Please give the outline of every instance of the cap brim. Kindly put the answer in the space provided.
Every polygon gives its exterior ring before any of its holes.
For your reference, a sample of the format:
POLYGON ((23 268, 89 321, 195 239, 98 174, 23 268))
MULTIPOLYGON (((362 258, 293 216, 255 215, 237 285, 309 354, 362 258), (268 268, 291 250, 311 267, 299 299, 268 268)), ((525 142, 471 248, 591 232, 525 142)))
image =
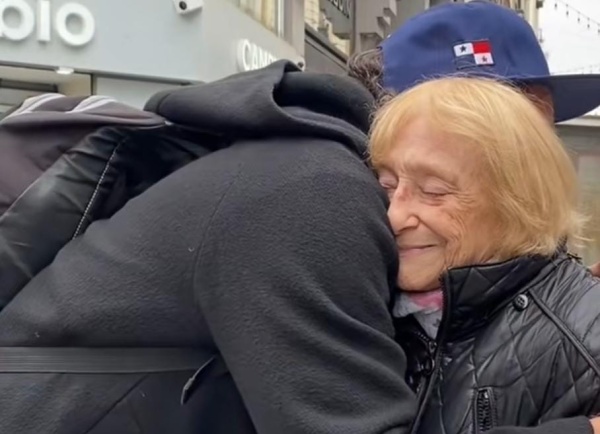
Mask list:
POLYGON ((576 75, 562 75, 541 77, 515 78, 512 81, 523 83, 542 84, 547 86, 551 91, 554 104, 555 122, 562 122, 582 116, 586 114, 600 106, 600 74, 580 74, 576 75))

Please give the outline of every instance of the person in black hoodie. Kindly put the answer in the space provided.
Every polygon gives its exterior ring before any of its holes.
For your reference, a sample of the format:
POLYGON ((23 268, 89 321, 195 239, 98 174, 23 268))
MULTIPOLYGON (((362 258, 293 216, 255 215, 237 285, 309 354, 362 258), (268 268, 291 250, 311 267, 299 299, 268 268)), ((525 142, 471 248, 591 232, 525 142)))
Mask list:
POLYGON ((350 79, 302 72, 291 63, 279 62, 263 70, 242 74, 211 84, 188 87, 157 96, 148 107, 178 125, 222 137, 222 148, 180 169, 128 203, 110 219, 97 221, 60 251, 53 263, 32 279, 0 313, 0 433, 112 434, 157 433, 401 433, 409 426, 415 412, 414 397, 404 381, 404 354, 393 338, 394 330, 389 311, 392 285, 397 269, 395 244, 386 219, 387 199, 363 161, 372 99, 368 91, 350 79))

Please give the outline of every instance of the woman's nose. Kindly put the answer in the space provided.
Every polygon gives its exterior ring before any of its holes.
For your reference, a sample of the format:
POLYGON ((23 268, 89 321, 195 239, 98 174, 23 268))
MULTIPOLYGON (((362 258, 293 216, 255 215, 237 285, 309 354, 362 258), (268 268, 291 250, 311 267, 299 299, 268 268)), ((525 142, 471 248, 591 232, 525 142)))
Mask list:
POLYGON ((389 208, 388 209, 388 218, 393 229, 396 234, 406 229, 418 226, 418 219, 414 212, 414 205, 409 191, 405 188, 398 188, 398 189, 391 199, 389 208))
POLYGON ((405 204, 396 203, 392 203, 388 211, 388 217, 392 228, 395 234, 397 234, 407 229, 416 227, 418 224, 418 219, 410 210, 405 204))

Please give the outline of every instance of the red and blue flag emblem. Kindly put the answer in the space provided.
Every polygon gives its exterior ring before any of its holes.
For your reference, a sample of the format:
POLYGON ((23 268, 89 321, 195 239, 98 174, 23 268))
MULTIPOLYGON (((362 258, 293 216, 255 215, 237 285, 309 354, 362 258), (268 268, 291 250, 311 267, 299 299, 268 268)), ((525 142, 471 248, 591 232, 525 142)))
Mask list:
POLYGON ((487 40, 478 40, 480 41, 464 42, 453 46, 456 61, 463 67, 476 65, 479 66, 487 66, 494 65, 494 62, 492 54, 492 48, 490 42, 487 40))

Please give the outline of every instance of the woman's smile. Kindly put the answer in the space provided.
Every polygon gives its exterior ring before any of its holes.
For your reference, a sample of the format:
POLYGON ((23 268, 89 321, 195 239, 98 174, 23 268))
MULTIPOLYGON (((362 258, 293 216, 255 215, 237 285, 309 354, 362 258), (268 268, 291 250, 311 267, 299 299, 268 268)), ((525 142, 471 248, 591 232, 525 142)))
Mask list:
POLYGON ((414 246, 409 246, 399 247, 399 251, 400 257, 405 258, 409 258, 419 256, 425 253, 429 253, 436 245, 416 245, 414 246))

